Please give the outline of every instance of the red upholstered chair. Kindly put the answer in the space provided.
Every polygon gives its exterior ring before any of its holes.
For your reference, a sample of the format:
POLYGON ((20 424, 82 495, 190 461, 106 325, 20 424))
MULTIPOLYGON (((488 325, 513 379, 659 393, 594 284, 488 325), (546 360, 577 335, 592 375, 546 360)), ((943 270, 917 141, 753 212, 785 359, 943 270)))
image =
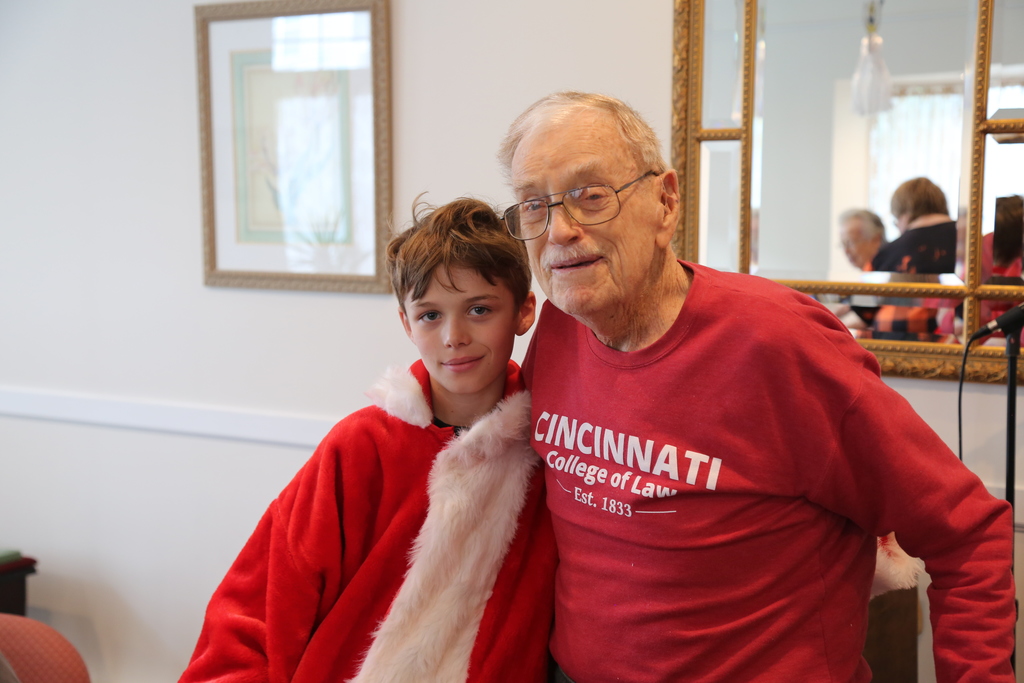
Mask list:
POLYGON ((0 653, 8 662, 21 683, 89 683, 90 679, 85 663, 73 645, 57 631, 44 623, 22 616, 10 614, 0 614, 0 653))

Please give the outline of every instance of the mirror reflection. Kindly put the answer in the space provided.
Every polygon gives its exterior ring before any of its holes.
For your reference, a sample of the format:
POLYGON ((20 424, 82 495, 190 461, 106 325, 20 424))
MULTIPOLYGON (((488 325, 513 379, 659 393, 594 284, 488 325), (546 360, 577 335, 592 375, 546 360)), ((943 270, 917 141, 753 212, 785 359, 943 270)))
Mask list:
POLYGON ((816 297, 840 318, 856 338, 863 339, 890 340, 941 343, 958 343, 963 331, 959 322, 962 318, 962 300, 956 299, 889 297, 860 295, 846 296, 834 294, 821 294, 816 297))
MULTIPOLYGON (((1016 144, 1016 136, 997 136, 989 136, 986 142, 985 185, 986 192, 983 204, 981 250, 981 284, 996 287, 1024 287, 1022 276, 1022 256, 1024 237, 1024 177, 1019 169, 1024 168, 1024 145, 1016 144)), ((979 307, 980 316, 979 325, 984 325, 1024 300, 1024 289, 1016 299, 982 300, 979 307)), ((1003 345, 1005 340, 1000 332, 983 340, 986 345, 1003 345)))
POLYGON ((758 4, 765 57, 757 60, 760 101, 755 103, 752 185, 752 211, 759 219, 756 274, 777 279, 858 282, 867 268, 913 274, 956 273, 957 242, 956 219, 967 199, 960 186, 970 137, 965 135, 965 121, 970 124, 963 77, 973 43, 974 17, 967 0, 936 0, 885 4, 885 14, 874 18, 877 32, 869 36, 862 3, 816 3, 805 0, 775 0, 758 4), (872 261, 858 265, 847 256, 839 218, 856 211, 871 211, 883 225, 885 237, 872 261), (914 210, 893 214, 894 193, 907 181, 922 177, 946 199, 927 206, 925 214, 914 210), (888 96, 864 97, 864 92, 888 77, 888 96))
MULTIPOLYGON (((951 345, 1024 299, 1021 259, 1024 218, 996 218, 1019 207, 1024 186, 1024 67, 1024 0, 895 0, 891 2, 821 3, 810 0, 707 0, 690 37, 698 52, 699 79, 687 90, 691 103, 682 122, 685 144, 675 158, 700 170, 686 190, 690 203, 681 238, 686 254, 718 269, 744 270, 779 281, 818 297, 844 316, 857 338, 929 343, 922 345, 868 344, 887 373, 912 377, 955 377, 951 345), (731 184, 737 171, 724 142, 739 141, 739 188, 731 184), (737 212, 726 206, 738 194, 743 203, 737 212), (974 98, 984 92, 986 107, 975 107, 974 98), (709 187, 722 178, 721 192, 709 187), (987 93, 977 86, 987 78, 987 93)), ((1003 381, 1006 369, 995 365, 998 350, 979 349, 972 357, 967 379, 1003 381)), ((690 55, 678 53, 685 68, 690 55)), ((1003 343, 995 334, 986 343, 1003 343)))
POLYGON ((741 124, 741 98, 742 54, 740 38, 742 32, 743 0, 713 0, 707 3, 704 21, 704 38, 705 54, 703 64, 702 123, 704 128, 735 128, 741 124))
POLYGON ((736 272, 738 268, 740 225, 739 207, 740 203, 740 161, 741 153, 740 142, 735 140, 705 141, 700 144, 700 173, 699 200, 700 212, 698 224, 699 234, 699 262, 720 270, 736 272))
MULTIPOLYGON (((1021 277, 1022 265, 1022 239, 1024 239, 1024 200, 1019 194, 995 198, 994 231, 982 237, 982 284, 1005 287, 1017 287, 1024 286, 1024 281, 1021 277)), ((984 325, 1006 312, 1013 306, 1020 303, 1020 299, 1007 301, 982 300, 980 304, 980 325, 984 325)), ((986 343, 999 344, 1004 335, 1000 332, 986 339, 986 343)))
POLYGON ((989 69, 990 89, 988 97, 988 118, 1024 118, 1024 43, 1019 39, 1024 28, 1024 0, 996 0, 994 4, 991 43, 991 59, 989 69))

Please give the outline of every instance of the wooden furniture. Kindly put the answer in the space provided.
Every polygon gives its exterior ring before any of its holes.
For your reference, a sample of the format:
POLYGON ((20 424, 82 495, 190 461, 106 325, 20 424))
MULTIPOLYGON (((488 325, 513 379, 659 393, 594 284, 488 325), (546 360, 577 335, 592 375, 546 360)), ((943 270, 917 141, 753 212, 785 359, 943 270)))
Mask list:
POLYGON ((36 560, 27 556, 22 558, 0 565, 0 613, 26 615, 26 580, 28 575, 36 572, 36 560))
POLYGON ((917 681, 917 641, 919 630, 919 610, 917 588, 889 592, 874 598, 869 605, 868 631, 863 655, 872 669, 873 683, 903 683, 917 681))

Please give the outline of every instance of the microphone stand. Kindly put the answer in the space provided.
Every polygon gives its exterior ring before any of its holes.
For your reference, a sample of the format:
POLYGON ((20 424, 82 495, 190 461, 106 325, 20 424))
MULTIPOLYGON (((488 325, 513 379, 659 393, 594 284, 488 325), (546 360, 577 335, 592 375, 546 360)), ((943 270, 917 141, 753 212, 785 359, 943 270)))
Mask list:
MULTIPOLYGON (((1007 360, 1007 385, 1005 499, 1011 506, 1011 522, 1015 530, 1015 497, 1016 477, 1015 473, 1016 451, 1016 409, 1017 387, 1017 360, 1020 354, 1021 331, 1024 326, 1024 304, 1020 304, 1009 312, 996 320, 998 324, 979 329, 967 343, 967 347, 974 341, 998 329, 1004 332, 1006 340, 1005 353, 1007 360)), ((1015 597, 1014 645, 1010 657, 1011 668, 1016 672, 1016 615, 1019 615, 1019 605, 1015 597)), ((1011 575, 1015 564, 1015 539, 1011 543, 1011 575)), ((967 357, 965 348, 965 362, 967 357)))
POLYGON ((1006 332, 1006 340, 1005 355, 1007 359, 1007 384, 1008 388, 1007 399, 1006 484, 1006 499, 1013 509, 1015 498, 1015 433, 1016 411, 1017 377, 1017 362, 1020 352, 1020 329, 1006 332))
MULTIPOLYGON (((1015 459, 1016 441, 1015 437, 1017 382, 1017 362, 1020 352, 1020 327, 1011 331, 1005 331, 1006 340, 1005 353, 1007 360, 1007 381, 1006 474, 1005 498, 1011 507, 1011 522, 1015 528, 1015 459)), ((1016 651, 1015 643, 1010 660, 1012 669, 1016 671, 1015 661, 1016 651)), ((1015 564, 1014 555, 1015 542, 1011 544, 1011 574, 1015 564)), ((1019 616, 1019 606, 1015 598, 1015 611, 1019 616)), ((1014 639, 1016 643, 1016 619, 1015 617, 1014 639)))

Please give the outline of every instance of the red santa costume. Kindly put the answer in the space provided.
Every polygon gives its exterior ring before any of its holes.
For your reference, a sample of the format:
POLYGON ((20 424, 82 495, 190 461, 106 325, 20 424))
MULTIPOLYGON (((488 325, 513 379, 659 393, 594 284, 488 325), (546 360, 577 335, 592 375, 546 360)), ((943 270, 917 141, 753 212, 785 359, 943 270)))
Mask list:
POLYGON ((529 400, 516 365, 508 364, 504 399, 489 413, 453 439, 453 428, 433 425, 428 373, 420 361, 408 371, 392 369, 370 393, 375 404, 346 417, 328 434, 309 461, 269 508, 211 600, 197 648, 180 681, 299 683, 400 681, 545 681, 553 599, 553 577, 556 560, 549 516, 544 505, 542 468, 528 443, 529 400))

